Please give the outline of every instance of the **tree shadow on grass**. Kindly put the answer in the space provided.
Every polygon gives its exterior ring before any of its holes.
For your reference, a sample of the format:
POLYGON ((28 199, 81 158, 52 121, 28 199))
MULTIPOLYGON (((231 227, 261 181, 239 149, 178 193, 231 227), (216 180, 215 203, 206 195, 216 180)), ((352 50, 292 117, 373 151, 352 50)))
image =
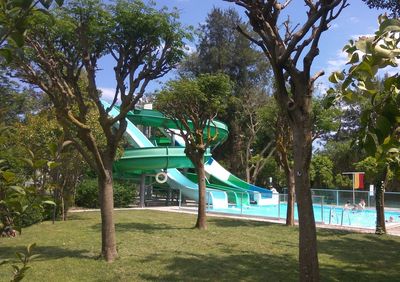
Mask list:
POLYGON ((276 226, 277 224, 267 222, 257 221, 244 220, 221 218, 208 218, 208 222, 214 224, 219 227, 251 227, 249 228, 256 227, 261 227, 276 226))
MULTIPOLYGON (((87 259, 91 259, 96 258, 96 255, 87 250, 77 249, 72 249, 64 248, 56 246, 44 246, 36 246, 33 251, 34 254, 40 254, 40 257, 34 260, 48 260, 59 259, 69 257, 87 259)), ((4 247, 0 247, 0 260, 7 259, 15 259, 15 252, 26 252, 26 246, 20 246, 4 247)))
POLYGON ((298 279, 297 262, 294 258, 290 257, 279 256, 263 254, 252 252, 236 252, 235 253, 216 255, 206 255, 186 253, 180 253, 171 258, 164 255, 153 255, 146 258, 143 262, 153 261, 157 261, 161 264, 164 264, 167 274, 161 275, 156 275, 145 273, 141 274, 142 279, 148 281, 295 281, 298 279))
POLYGON ((349 232, 341 232, 325 231, 322 233, 333 233, 330 239, 319 240, 318 245, 320 254, 324 254, 335 260, 340 261, 342 265, 347 265, 347 268, 341 269, 327 265, 321 267, 325 277, 330 277, 335 274, 339 280, 346 281, 346 277, 352 277, 358 281, 400 281, 400 251, 400 241, 392 239, 386 236, 380 237, 376 235, 368 234, 360 234, 356 237, 349 232))
MULTIPOLYGON (((93 220, 92 216, 88 216, 88 213, 90 212, 80 212, 78 213, 69 213, 67 219, 67 221, 89 221, 93 220)), ((100 218, 100 214, 99 212, 97 216, 96 213, 97 212, 91 212, 94 215, 99 218, 100 218)))
MULTIPOLYGON (((161 230, 188 230, 193 228, 191 227, 177 227, 172 225, 155 223, 144 223, 131 222, 127 223, 117 223, 115 224, 116 232, 120 232, 139 231, 146 233, 152 234, 161 230)), ((101 231, 101 223, 93 225, 92 224, 91 228, 97 231, 101 231)))

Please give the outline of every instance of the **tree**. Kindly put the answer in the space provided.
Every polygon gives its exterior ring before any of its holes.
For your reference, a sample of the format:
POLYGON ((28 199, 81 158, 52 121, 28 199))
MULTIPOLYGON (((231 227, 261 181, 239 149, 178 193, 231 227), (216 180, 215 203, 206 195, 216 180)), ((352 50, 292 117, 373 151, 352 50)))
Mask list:
POLYGON ((299 255, 300 281, 319 281, 319 269, 317 253, 316 232, 312 203, 310 187, 309 170, 311 158, 312 136, 311 120, 312 102, 312 95, 314 87, 314 82, 325 72, 319 71, 312 77, 311 72, 311 67, 314 60, 320 51, 318 47, 323 32, 329 29, 329 24, 338 17, 341 12, 347 5, 347 0, 319 1, 304 0, 307 11, 305 23, 291 27, 289 18, 283 24, 284 31, 279 31, 281 13, 291 2, 239 0, 225 0, 229 2, 233 2, 245 9, 250 23, 258 37, 248 33, 240 27, 237 27, 248 39, 261 48, 271 65, 276 81, 276 97, 279 105, 287 115, 293 134, 293 150, 296 196, 298 206, 300 231, 299 238, 299 255))
POLYGON ((207 229, 205 212, 206 202, 206 185, 204 165, 204 155, 207 149, 213 142, 217 140, 218 132, 213 135, 211 129, 214 127, 213 122, 217 115, 226 108, 226 101, 231 92, 231 85, 228 77, 222 74, 212 75, 208 75, 201 75, 194 79, 186 78, 168 83, 166 89, 162 90, 156 98, 155 107, 167 117, 171 118, 175 123, 180 132, 179 134, 185 141, 185 153, 193 164, 197 172, 198 178, 199 198, 198 203, 198 214, 196 227, 200 229, 207 229))
POLYGON ((36 0, 38 1, 29 0, 23 1, 15 0, 2 2, 0 6, 0 15, 1 13, 0 22, 0 56, 9 61, 13 60, 12 51, 7 44, 11 43, 21 48, 24 44, 24 35, 29 26, 30 20, 33 17, 38 13, 48 15, 47 11, 54 2, 58 5, 62 7, 64 0, 36 0))
MULTIPOLYGON (((14 125, 15 130, 19 134, 13 141, 23 147, 30 149, 34 155, 53 162, 54 164, 51 170, 47 170, 42 173, 41 179, 45 180, 48 184, 48 192, 52 193, 54 200, 57 204, 54 210, 53 219, 55 219, 59 216, 66 221, 68 209, 73 205, 73 199, 77 185, 87 167, 85 162, 78 152, 67 139, 56 119, 54 110, 43 110, 34 114, 25 113, 25 123, 18 123, 14 125)), ((97 134, 100 134, 101 130, 94 122, 92 129, 97 129, 97 134)))
POLYGON ((362 0, 363 2, 367 4, 369 8, 382 9, 389 10, 394 18, 400 16, 400 2, 397 0, 362 0))
POLYGON ((116 157, 118 145, 122 138, 127 126, 126 116, 143 95, 150 81, 162 77, 173 68, 184 55, 184 39, 190 36, 177 21, 178 14, 163 9, 158 10, 139 1, 121 0, 107 6, 96 0, 84 1, 72 1, 62 8, 50 11, 54 19, 37 14, 30 22, 31 27, 25 36, 25 46, 23 52, 15 46, 13 53, 14 58, 10 65, 17 77, 41 89, 53 103, 58 121, 62 126, 68 140, 72 142, 92 169, 96 172, 98 178, 102 225, 102 243, 101 254, 109 263, 118 257, 113 216, 113 190, 112 163, 116 157), (99 59, 111 55, 115 63, 113 68, 116 82, 115 92, 112 107, 120 100, 120 113, 114 117, 109 116, 110 108, 103 108, 96 80, 99 59), (102 136, 96 135, 91 124, 92 120, 90 116, 93 110, 99 115, 95 122, 102 131, 102 136))
POLYGON ((239 108, 241 112, 239 116, 239 122, 245 126, 241 128, 240 140, 241 139, 245 149, 241 151, 241 161, 246 172, 246 181, 250 183, 256 184, 258 177, 267 163, 268 159, 272 157, 275 151, 273 135, 273 127, 270 126, 275 118, 273 115, 276 104, 273 102, 272 97, 268 97, 265 92, 258 89, 249 89, 247 94, 244 96, 247 102, 243 103, 239 108))
MULTIPOLYGON (((238 13, 233 9, 222 10, 214 7, 208 15, 205 23, 198 30, 199 38, 196 52, 193 53, 184 61, 179 70, 183 75, 194 76, 207 73, 217 73, 222 72, 229 76, 234 85, 232 94, 227 101, 228 105, 228 109, 224 113, 219 116, 220 120, 228 124, 229 130, 229 136, 228 140, 214 149, 213 153, 216 159, 224 159, 231 172, 239 176, 245 177, 244 172, 246 168, 241 160, 241 155, 246 154, 247 136, 248 132, 245 133, 243 129, 247 128, 247 122, 251 117, 249 111, 244 111, 242 106, 247 104, 250 93, 261 93, 257 96, 260 100, 252 98, 255 107, 260 109, 271 87, 272 80, 268 63, 262 59, 262 53, 250 42, 239 34, 235 28, 238 24, 244 25, 238 13)), ((253 153, 256 155, 259 151, 253 153)))
POLYGON ((311 162, 310 175, 311 180, 312 184, 312 187, 317 188, 332 188, 333 186, 333 181, 334 179, 332 169, 333 171, 333 163, 330 159, 330 158, 325 155, 321 154, 317 154, 315 155, 314 155, 311 162))
POLYGON ((387 74, 383 79, 383 83, 377 79, 378 71, 390 67, 397 67, 400 56, 400 19, 390 19, 386 16, 379 16, 380 27, 373 37, 360 37, 356 42, 352 40, 344 47, 344 51, 348 53, 350 68, 346 71, 332 73, 330 81, 341 85, 339 94, 334 89, 330 89, 330 93, 338 94, 340 99, 351 100, 361 97, 368 98, 371 107, 362 110, 360 119, 361 127, 358 139, 361 147, 365 149, 367 153, 375 158, 378 167, 383 167, 383 173, 384 181, 376 183, 376 209, 377 213, 376 228, 376 234, 382 234, 386 233, 384 213, 384 191, 392 175, 400 176, 400 77, 399 73, 392 75, 387 74))

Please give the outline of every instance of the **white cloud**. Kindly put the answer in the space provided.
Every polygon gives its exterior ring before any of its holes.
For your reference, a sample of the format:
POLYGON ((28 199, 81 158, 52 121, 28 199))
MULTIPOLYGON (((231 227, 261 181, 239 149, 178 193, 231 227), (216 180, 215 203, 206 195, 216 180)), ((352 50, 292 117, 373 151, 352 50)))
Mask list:
POLYGON ((115 94, 115 89, 113 88, 104 88, 100 87, 99 90, 101 90, 102 94, 101 98, 109 102, 112 102, 114 98, 115 94))
POLYGON ((339 71, 343 69, 348 60, 347 54, 340 49, 340 50, 337 51, 336 56, 337 57, 332 58, 327 61, 328 66, 327 67, 326 72, 328 75, 329 76, 331 72, 335 71, 339 71))
POLYGON ((360 21, 360 19, 356 17, 350 17, 348 20, 352 23, 359 23, 360 21))
POLYGON ((357 40, 361 37, 372 37, 375 35, 373 34, 356 34, 358 35, 353 35, 351 36, 353 40, 357 40))

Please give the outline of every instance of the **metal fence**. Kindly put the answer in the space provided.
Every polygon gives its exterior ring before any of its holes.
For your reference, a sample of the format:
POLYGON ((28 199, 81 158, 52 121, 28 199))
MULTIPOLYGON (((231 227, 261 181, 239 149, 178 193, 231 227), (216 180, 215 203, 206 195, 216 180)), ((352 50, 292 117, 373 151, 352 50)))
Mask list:
MULTIPOLYGON (((354 198, 352 190, 312 189, 312 198, 316 223, 329 224, 367 228, 374 228, 375 212, 374 214, 375 196, 370 195, 368 191, 354 191, 354 198), (353 198, 355 204, 359 203, 363 198, 366 203, 366 207, 369 211, 364 212, 358 211, 354 208, 347 209, 345 205, 348 201, 353 205, 353 198)), ((206 199, 207 211, 215 213, 266 218, 281 220, 286 219, 287 207, 287 194, 275 194, 274 198, 269 200, 272 202, 261 204, 257 203, 256 199, 265 201, 267 199, 266 195, 260 198, 260 195, 252 195, 253 192, 241 193, 236 192, 236 198, 230 197, 228 203, 225 207, 215 206, 211 200, 212 196, 210 192, 206 192, 206 199)), ((400 193, 394 192, 385 192, 385 209, 390 213, 384 216, 389 220, 391 210, 396 214, 395 219, 396 223, 400 223, 400 214, 397 213, 400 208, 400 193)), ((179 197, 179 206, 182 208, 190 208, 197 211, 197 204, 195 201, 185 198, 180 192, 179 197)), ((294 210, 295 219, 298 219, 297 207, 294 210)))
MULTIPOLYGON (((344 190, 322 189, 311 189, 313 196, 324 196, 324 200, 326 205, 344 206, 348 202, 355 204, 359 203, 363 199, 366 203, 366 207, 374 207, 376 204, 376 200, 375 196, 368 191, 350 190, 344 190)), ((384 202, 386 208, 391 208, 400 209, 400 192, 384 192, 384 202)))

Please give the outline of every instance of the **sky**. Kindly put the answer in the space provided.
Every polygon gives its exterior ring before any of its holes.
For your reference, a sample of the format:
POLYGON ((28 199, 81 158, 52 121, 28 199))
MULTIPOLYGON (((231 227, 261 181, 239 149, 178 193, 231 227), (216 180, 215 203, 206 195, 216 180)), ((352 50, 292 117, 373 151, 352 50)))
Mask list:
MULTIPOLYGON (((384 11, 371 10, 360 0, 348 0, 350 5, 344 9, 340 16, 331 23, 331 28, 327 31, 323 33, 320 44, 320 54, 313 63, 313 73, 323 69, 326 74, 321 78, 317 82, 322 90, 328 86, 328 76, 333 71, 342 70, 345 65, 347 59, 346 55, 341 51, 343 47, 351 39, 357 39, 359 36, 373 34, 378 27, 377 18, 384 11)), ((205 22, 207 15, 214 6, 222 9, 233 8, 237 10, 244 21, 248 21, 243 8, 221 0, 156 0, 156 5, 161 8, 165 6, 171 8, 176 7, 180 14, 180 20, 183 25, 196 27, 205 22)), ((113 95, 115 84, 115 80, 112 72, 114 64, 112 58, 108 57, 101 60, 100 65, 101 70, 97 76, 98 87, 103 90, 104 96, 113 95)), ((304 1, 298 0, 293 0, 286 10, 294 24, 304 22, 306 9, 304 5, 304 1)), ((147 92, 152 92, 161 88, 164 82, 174 77, 174 71, 165 77, 157 81, 152 82, 147 88, 147 92)), ((190 49, 195 49, 195 42, 188 43, 190 49)))

